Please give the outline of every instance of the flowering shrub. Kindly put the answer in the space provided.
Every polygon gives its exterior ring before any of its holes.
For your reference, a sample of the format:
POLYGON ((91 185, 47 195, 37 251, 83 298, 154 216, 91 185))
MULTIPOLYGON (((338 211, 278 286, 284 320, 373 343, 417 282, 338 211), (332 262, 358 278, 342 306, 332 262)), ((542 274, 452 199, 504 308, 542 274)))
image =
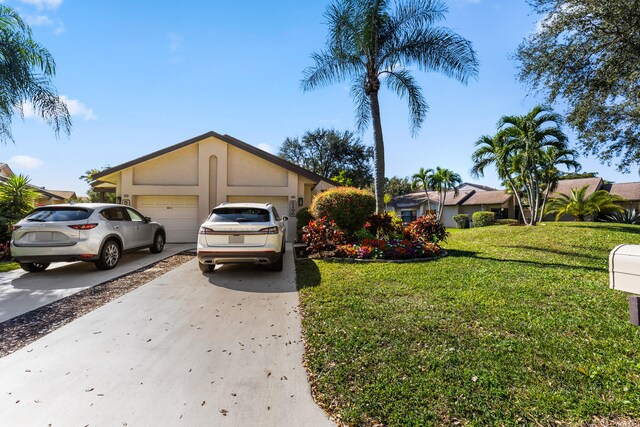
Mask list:
POLYGON ((342 258, 365 259, 383 259, 402 260, 418 258, 427 258, 437 256, 442 253, 442 249, 435 243, 427 243, 415 241, 400 240, 366 239, 360 244, 353 244, 341 245, 336 248, 335 255, 342 258))
POLYGON ((366 223, 364 224, 364 228, 376 237, 381 237, 394 238, 402 235, 403 223, 401 218, 394 212, 382 212, 380 213, 375 213, 368 217, 366 223))
POLYGON ((325 217, 334 221, 337 226, 346 232, 349 237, 352 237, 357 230, 363 227, 366 220, 375 210, 375 198, 371 192, 350 187, 338 187, 321 193, 315 196, 310 207, 311 214, 316 218, 321 218, 325 217))
POLYGON ((345 243, 345 236, 343 232, 339 230, 334 221, 329 221, 324 217, 319 219, 311 220, 308 226, 303 227, 303 234, 302 239, 308 245, 307 249, 309 253, 314 254, 335 250, 337 246, 345 243))
POLYGON ((296 240, 301 241, 302 239, 303 227, 308 226, 309 222, 314 218, 309 211, 308 207, 303 207, 298 210, 296 214, 297 223, 296 224, 296 240))
POLYGON ((431 242, 435 243, 440 242, 445 242, 448 235, 445 227, 442 222, 438 220, 435 214, 429 213, 418 218, 407 226, 404 231, 404 236, 412 241, 431 242))

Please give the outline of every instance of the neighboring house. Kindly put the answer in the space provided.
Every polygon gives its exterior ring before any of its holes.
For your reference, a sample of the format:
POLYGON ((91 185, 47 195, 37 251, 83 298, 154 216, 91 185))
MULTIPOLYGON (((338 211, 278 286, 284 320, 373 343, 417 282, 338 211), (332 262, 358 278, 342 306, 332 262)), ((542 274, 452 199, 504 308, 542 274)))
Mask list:
POLYGON ((627 200, 620 204, 627 209, 633 209, 640 210, 640 182, 632 182, 628 183, 622 183, 604 184, 601 188, 612 194, 620 196, 627 200))
MULTIPOLYGON (((64 204, 77 199, 75 192, 71 191, 55 190, 46 189, 45 187, 40 187, 32 185, 30 187, 39 193, 38 197, 33 201, 36 206, 41 206, 51 204, 64 204)), ((4 163, 0 163, 0 181, 5 181, 12 176, 14 176, 14 173, 8 165, 4 163)))
MULTIPOLYGON (((447 228, 458 226, 452 217, 457 214, 467 214, 471 217, 474 212, 481 211, 491 211, 496 213, 496 218, 516 218, 517 212, 512 195, 507 193, 503 190, 497 190, 490 187, 469 183, 463 183, 458 188, 458 193, 456 197, 453 191, 448 192, 445 199, 443 212, 441 220, 447 228)), ((409 222, 424 214, 428 209, 429 203, 425 191, 420 191, 393 198, 389 205, 405 222, 409 222)), ((432 210, 438 210, 438 192, 429 190, 428 194, 432 210)))
POLYGON ((253 202, 273 204, 280 215, 288 217, 288 241, 292 241, 295 236, 295 215, 298 209, 309 205, 313 196, 319 192, 337 186, 334 182, 228 135, 210 132, 108 169, 94 175, 95 181, 92 187, 115 192, 117 202, 137 208, 144 214, 163 224, 167 228, 167 242, 196 242, 199 226, 206 218, 214 207, 224 202, 253 202))

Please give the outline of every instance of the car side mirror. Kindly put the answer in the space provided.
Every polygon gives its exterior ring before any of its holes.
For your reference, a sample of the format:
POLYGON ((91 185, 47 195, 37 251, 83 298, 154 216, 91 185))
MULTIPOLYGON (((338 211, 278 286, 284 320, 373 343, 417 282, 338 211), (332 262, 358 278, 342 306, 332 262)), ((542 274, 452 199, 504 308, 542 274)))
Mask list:
POLYGON ((152 221, 150 217, 144 217, 146 222, 148 223, 152 221))
POLYGON ((284 216, 282 217, 283 221, 287 221, 289 218, 286 216, 284 216))

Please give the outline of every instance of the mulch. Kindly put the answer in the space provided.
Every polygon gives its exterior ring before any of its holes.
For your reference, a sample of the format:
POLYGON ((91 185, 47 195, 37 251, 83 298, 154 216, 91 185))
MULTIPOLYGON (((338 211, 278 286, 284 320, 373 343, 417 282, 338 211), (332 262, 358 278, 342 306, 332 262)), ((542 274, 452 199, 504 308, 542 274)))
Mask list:
POLYGON ((191 252, 183 252, 119 277, 84 290, 8 320, 0 324, 0 358, 8 355, 50 333, 64 325, 93 310, 145 284, 184 263, 193 259, 195 254, 191 252))

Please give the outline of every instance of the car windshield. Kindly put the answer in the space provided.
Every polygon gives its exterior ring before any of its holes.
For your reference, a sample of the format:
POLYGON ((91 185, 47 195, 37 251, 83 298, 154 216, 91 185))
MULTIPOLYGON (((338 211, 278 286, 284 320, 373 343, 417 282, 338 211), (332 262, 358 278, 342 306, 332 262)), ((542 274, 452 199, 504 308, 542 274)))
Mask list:
POLYGON ((91 215, 91 211, 85 208, 56 208, 53 207, 49 208, 40 208, 28 214, 25 220, 35 222, 51 222, 74 221, 85 220, 91 215))
POLYGON ((210 222, 269 222, 269 211, 265 209, 241 207, 222 207, 214 209, 209 219, 210 222))

